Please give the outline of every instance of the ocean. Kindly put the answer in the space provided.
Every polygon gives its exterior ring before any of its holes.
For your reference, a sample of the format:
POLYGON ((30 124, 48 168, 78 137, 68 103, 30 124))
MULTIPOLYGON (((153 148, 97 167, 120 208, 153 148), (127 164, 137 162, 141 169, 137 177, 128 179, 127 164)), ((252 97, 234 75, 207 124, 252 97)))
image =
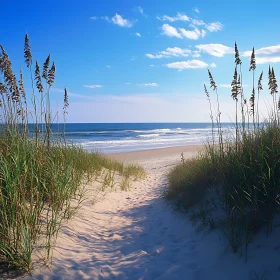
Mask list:
MULTIPOLYGON (((69 123, 66 124, 65 135, 67 141, 79 145, 89 151, 98 151, 106 154, 109 153, 114 153, 144 150, 177 146, 199 144, 205 144, 208 140, 212 141, 212 128, 211 123, 69 123)), ((51 129, 55 132, 62 128, 62 125, 53 125, 51 129)), ((224 129, 232 127, 232 124, 223 124, 224 129)))

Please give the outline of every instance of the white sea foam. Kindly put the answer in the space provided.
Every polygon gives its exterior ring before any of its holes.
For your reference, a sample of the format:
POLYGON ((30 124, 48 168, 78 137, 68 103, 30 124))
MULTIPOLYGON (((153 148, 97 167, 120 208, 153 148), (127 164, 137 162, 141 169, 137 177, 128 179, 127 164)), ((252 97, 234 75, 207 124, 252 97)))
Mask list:
POLYGON ((136 137, 142 138, 146 138, 157 137, 161 135, 159 134, 142 134, 144 135, 139 135, 136 137))

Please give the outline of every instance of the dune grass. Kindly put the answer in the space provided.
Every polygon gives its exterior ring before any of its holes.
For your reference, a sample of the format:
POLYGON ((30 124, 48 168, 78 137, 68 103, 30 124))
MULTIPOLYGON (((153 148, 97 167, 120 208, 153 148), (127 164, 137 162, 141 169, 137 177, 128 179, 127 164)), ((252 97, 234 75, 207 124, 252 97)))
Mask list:
POLYGON ((222 229, 229 241, 229 245, 234 253, 238 251, 244 254, 246 261, 249 243, 258 231, 266 229, 267 235, 273 230, 275 218, 279 212, 280 192, 280 105, 274 69, 269 67, 268 83, 269 91, 273 101, 271 117, 265 122, 260 122, 258 104, 259 94, 262 89, 262 72, 259 78, 257 88, 258 95, 256 97, 254 79, 256 64, 253 48, 250 64, 250 69, 253 73, 253 79, 252 92, 249 105, 244 96, 241 75, 241 63, 236 43, 235 46, 235 59, 236 64, 232 84, 232 97, 236 106, 235 136, 230 139, 226 139, 220 119, 219 98, 217 87, 210 71, 208 70, 210 85, 214 91, 217 102, 217 116, 213 115, 211 106, 210 95, 205 85, 205 92, 210 105, 212 125, 212 138, 201 153, 195 158, 184 160, 168 174, 169 187, 163 195, 178 207, 185 210, 190 214, 190 218, 201 228, 213 229, 218 226, 222 229))
MULTIPOLYGON (((33 74, 33 61, 29 39, 27 34, 25 38, 24 55, 27 68, 31 75, 31 103, 29 107, 28 96, 25 92, 22 67, 20 71, 19 83, 12 69, 12 64, 4 48, 0 44, 0 115, 1 119, 0 130, 0 273, 13 268, 29 271, 32 267, 32 258, 34 250, 39 250, 44 257, 43 261, 48 261, 54 242, 63 220, 68 219, 74 214, 83 198, 84 192, 83 185, 89 181, 101 180, 103 189, 114 182, 114 175, 121 176, 120 188, 125 189, 129 188, 130 180, 135 180, 146 176, 143 168, 137 165, 128 165, 109 159, 103 155, 96 153, 89 153, 74 145, 67 144, 63 136, 57 137, 51 131, 53 117, 51 113, 50 96, 50 91, 55 79, 55 64, 50 65, 50 56, 48 56, 44 64, 42 74, 37 60, 33 74), (110 176, 110 182, 103 174, 104 169, 110 176), (34 129, 29 132, 30 120, 34 129), (45 90, 43 85, 45 79, 45 90)), ((65 121, 69 104, 67 91, 65 87, 63 112, 65 121)))

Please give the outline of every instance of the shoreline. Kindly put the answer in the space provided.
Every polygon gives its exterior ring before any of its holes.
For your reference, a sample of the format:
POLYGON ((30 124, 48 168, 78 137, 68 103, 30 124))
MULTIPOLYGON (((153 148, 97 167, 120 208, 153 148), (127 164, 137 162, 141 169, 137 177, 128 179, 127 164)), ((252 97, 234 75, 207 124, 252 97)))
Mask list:
POLYGON ((179 160, 181 156, 182 151, 187 158, 190 154, 191 154, 202 151, 205 146, 206 145, 200 144, 196 145, 191 145, 179 146, 163 148, 152 149, 146 150, 127 152, 113 153, 109 154, 105 154, 105 156, 111 159, 124 162, 135 162, 139 161, 156 159, 161 158, 172 157, 176 156, 179 160))

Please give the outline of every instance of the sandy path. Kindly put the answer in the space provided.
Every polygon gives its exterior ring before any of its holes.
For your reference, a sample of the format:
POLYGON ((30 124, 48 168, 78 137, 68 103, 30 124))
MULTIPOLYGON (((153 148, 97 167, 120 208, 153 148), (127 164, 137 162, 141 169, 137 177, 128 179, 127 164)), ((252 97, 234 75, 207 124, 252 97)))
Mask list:
MULTIPOLYGON (((54 252, 52 267, 34 268, 32 276, 26 276, 25 279, 89 279, 150 280, 177 279, 196 280, 213 279, 217 280, 234 279, 250 280, 259 279, 280 279, 280 251, 279 230, 274 232, 268 239, 261 235, 250 247, 248 263, 244 263, 244 258, 238 254, 232 254, 229 249, 225 254, 225 249, 228 244, 221 231, 214 231, 204 237, 202 233, 196 233, 187 217, 170 209, 161 195, 167 184, 166 175, 169 169, 179 161, 180 153, 170 154, 160 157, 137 159, 146 169, 148 175, 145 180, 133 184, 129 192, 112 192, 100 197, 98 202, 93 205, 91 199, 84 202, 81 209, 74 218, 64 225, 57 241, 57 246, 54 252)), ((190 150, 184 155, 187 157, 193 155, 194 150, 190 150)))
MULTIPOLYGON (((172 212, 165 202, 161 197, 163 191, 167 184, 165 175, 171 166, 178 162, 179 155, 168 159, 142 161, 141 163, 147 170, 147 179, 133 183, 130 192, 115 192, 109 193, 94 205, 89 201, 85 202, 77 215, 64 226, 59 236, 53 258, 53 262, 51 268, 35 269, 31 278, 36 279, 142 279, 182 279, 182 274, 190 280, 194 270, 199 266, 196 260, 196 245, 195 232, 188 226, 180 214, 172 212)), ((30 279, 29 275, 26 279, 30 279)))

